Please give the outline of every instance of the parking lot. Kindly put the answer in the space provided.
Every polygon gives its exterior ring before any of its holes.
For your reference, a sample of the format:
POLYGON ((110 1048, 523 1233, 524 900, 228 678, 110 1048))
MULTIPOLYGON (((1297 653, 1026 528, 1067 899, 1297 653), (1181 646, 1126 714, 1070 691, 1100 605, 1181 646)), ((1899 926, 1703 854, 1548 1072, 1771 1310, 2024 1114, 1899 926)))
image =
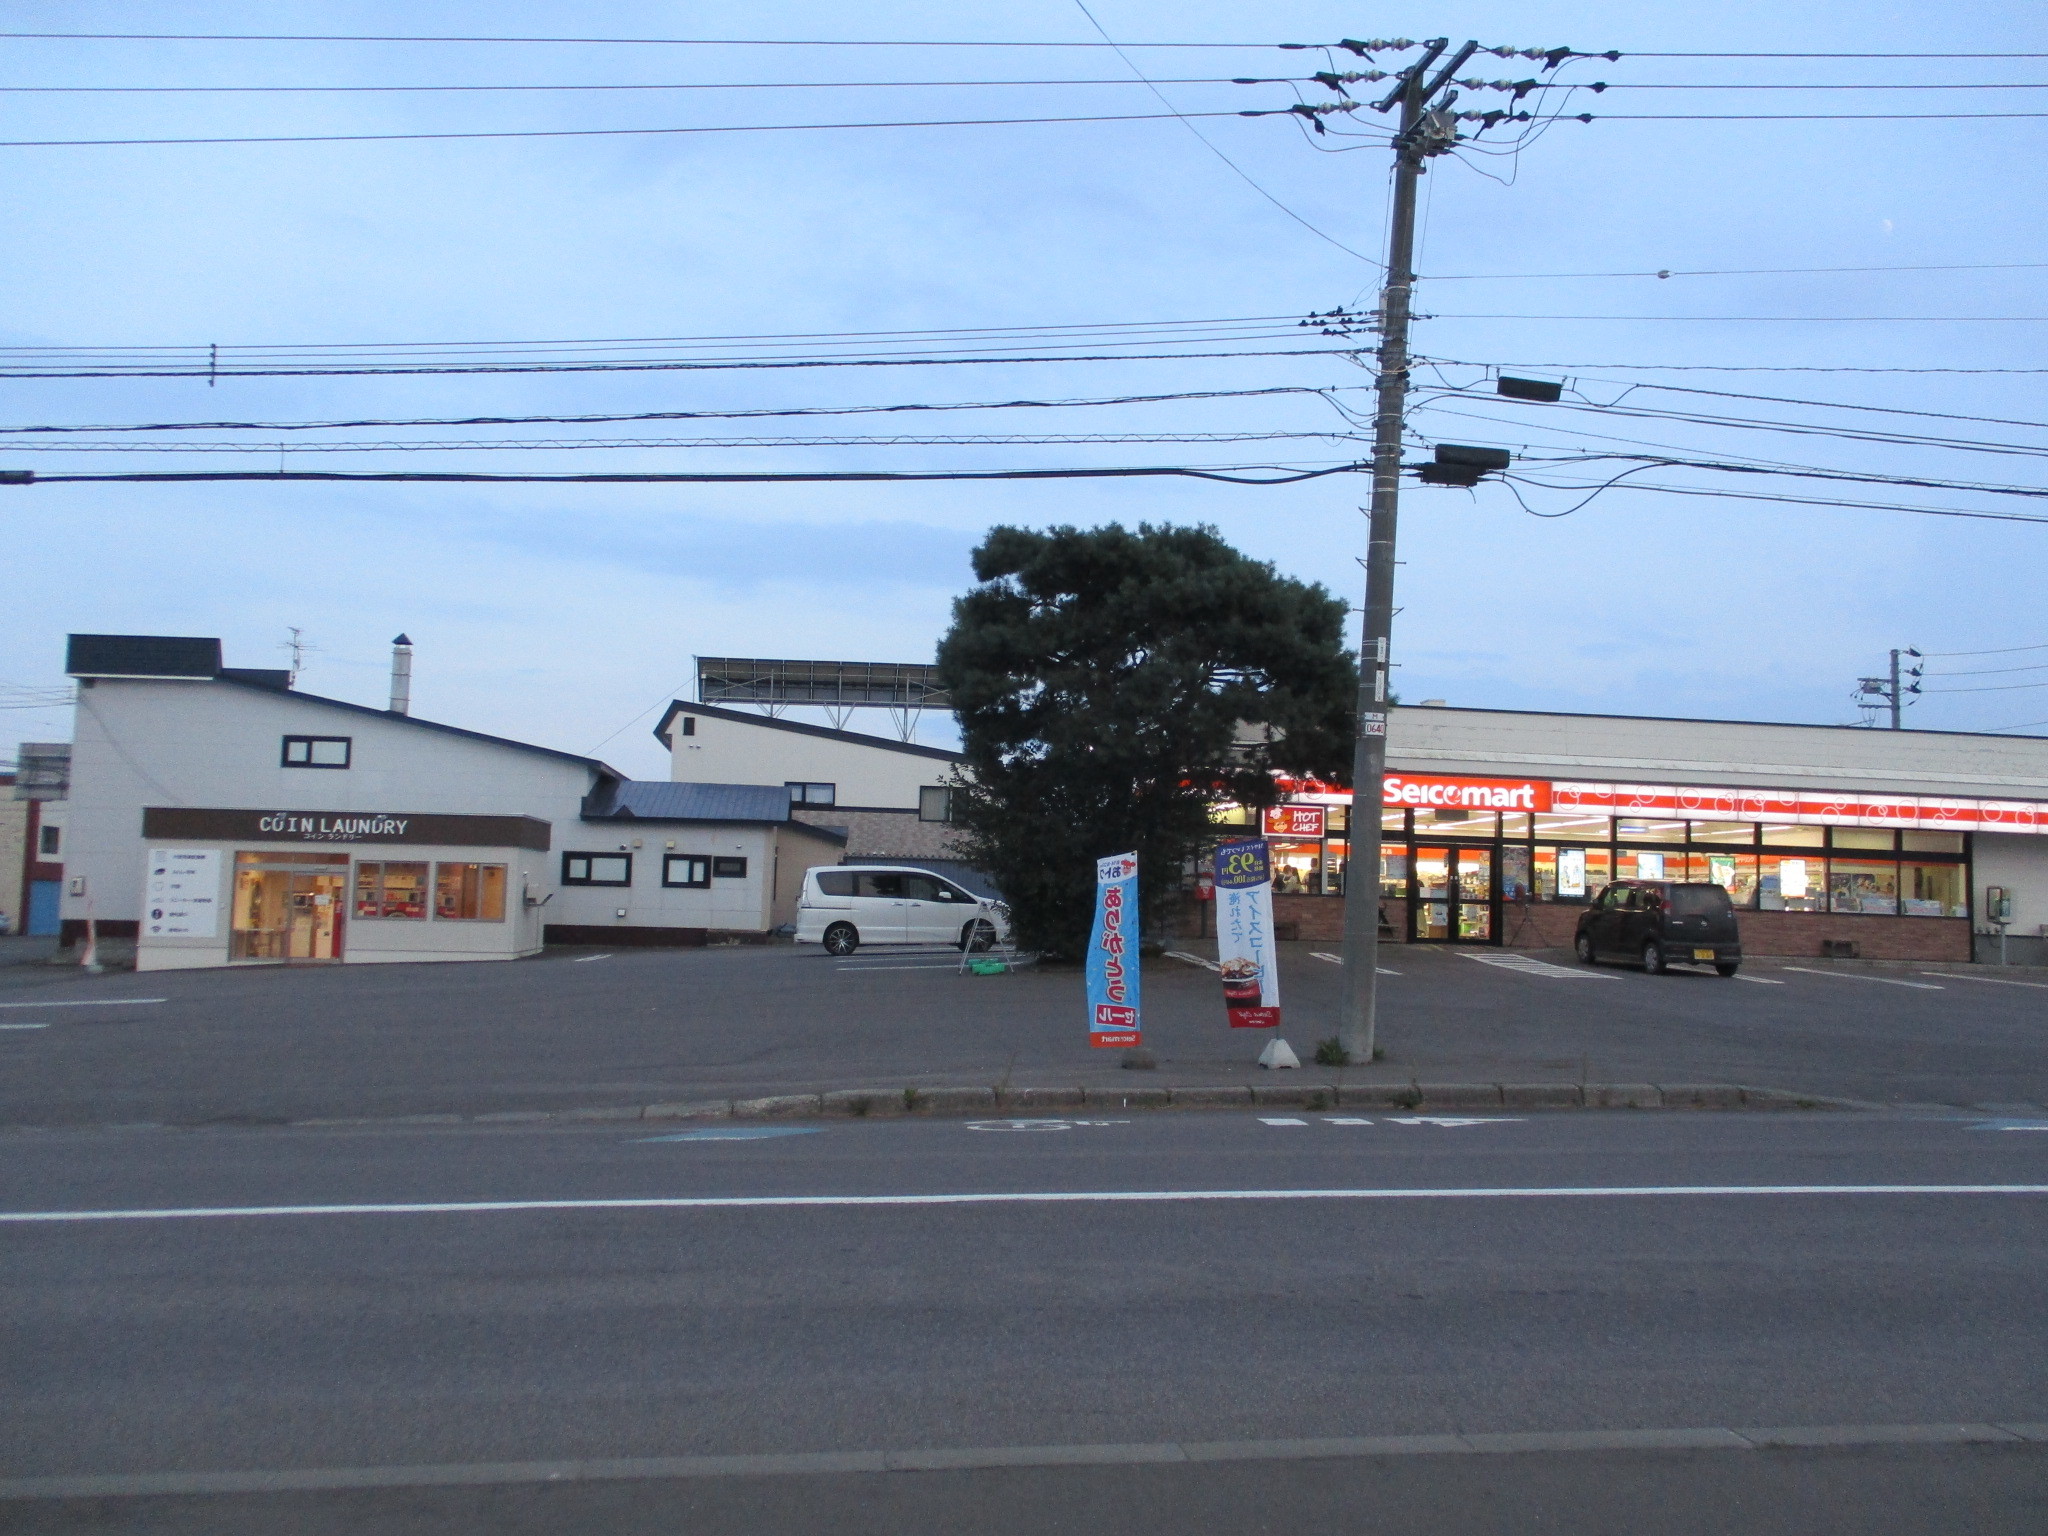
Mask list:
MULTIPOLYGON (((953 952, 865 950, 846 960, 784 946, 691 950, 559 950, 531 962, 102 974, 25 964, 0 970, 0 1125, 257 1123, 337 1116, 464 1115, 698 1101, 823 1089, 955 1085, 1061 1086, 1115 1074, 1121 1054, 1087 1047, 1077 969, 1046 967, 997 976, 961 975, 953 952)), ((2048 1103, 2048 976, 1757 961, 1732 980, 1693 970, 1660 976, 1497 950, 1405 948, 1384 952, 1379 1063, 1344 1070, 1350 1080, 1401 1082, 1722 1082, 1887 1103, 2033 1109, 2048 1103)), ((1215 976, 1194 959, 1154 958, 1144 964, 1145 1035, 1163 1085, 1228 1084, 1263 1079, 1253 1062, 1267 1035, 1228 1030, 1215 976)), ((1307 1063, 1316 1041, 1332 1033, 1340 970, 1319 945, 1282 945, 1283 1033, 1307 1063)))

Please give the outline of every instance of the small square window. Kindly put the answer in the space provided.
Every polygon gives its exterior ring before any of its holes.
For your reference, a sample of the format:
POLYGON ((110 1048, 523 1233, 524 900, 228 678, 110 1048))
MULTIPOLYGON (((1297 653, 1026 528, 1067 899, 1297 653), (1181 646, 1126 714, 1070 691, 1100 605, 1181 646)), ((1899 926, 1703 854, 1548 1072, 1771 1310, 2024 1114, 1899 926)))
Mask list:
POLYGON ((305 768, 346 769, 351 765, 352 738, 343 737, 284 736, 282 743, 281 765, 286 767, 305 768))
POLYGON ((790 793, 792 803, 822 806, 833 806, 836 802, 836 784, 827 783, 788 781, 786 787, 790 793))
POLYGON ((684 715, 681 720, 681 734, 685 736, 692 736, 696 734, 696 717, 684 715))
POLYGON ((44 859, 52 859, 59 856, 61 845, 61 827, 52 825, 39 827, 39 856, 44 859))
POLYGON ((744 857, 724 856, 712 858, 712 875, 718 878, 743 878, 747 876, 748 860, 744 857))
POLYGON ((923 786, 919 791, 919 821, 949 823, 953 820, 952 809, 952 790, 947 786, 923 786))
POLYGON ((706 856, 682 854, 664 856, 663 883, 666 888, 708 889, 711 879, 711 860, 706 856))
POLYGON ((563 885, 624 887, 631 884, 632 855, 625 853, 568 853, 563 854, 562 881, 563 885))

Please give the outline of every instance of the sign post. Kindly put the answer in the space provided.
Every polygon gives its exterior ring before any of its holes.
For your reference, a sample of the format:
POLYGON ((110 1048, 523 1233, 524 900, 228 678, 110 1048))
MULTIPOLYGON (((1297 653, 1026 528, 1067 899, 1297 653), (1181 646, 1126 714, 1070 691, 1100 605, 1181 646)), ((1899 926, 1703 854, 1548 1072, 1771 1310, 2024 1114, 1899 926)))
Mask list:
POLYGON ((1215 856, 1219 972, 1231 1028, 1277 1028, 1281 1020, 1272 913, 1271 861, 1268 846, 1262 838, 1219 844, 1215 856))
POLYGON ((1098 860, 1095 913, 1086 962, 1086 989, 1091 1047, 1119 1048, 1141 1045, 1137 862, 1135 852, 1098 860))

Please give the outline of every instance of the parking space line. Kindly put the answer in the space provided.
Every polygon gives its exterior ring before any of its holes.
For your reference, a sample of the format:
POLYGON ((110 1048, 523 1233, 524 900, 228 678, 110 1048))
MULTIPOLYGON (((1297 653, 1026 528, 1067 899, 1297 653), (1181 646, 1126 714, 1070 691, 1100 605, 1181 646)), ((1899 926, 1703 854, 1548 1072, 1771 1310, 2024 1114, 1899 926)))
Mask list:
POLYGON ((1793 966, 1780 967, 1786 971, 1864 981, 1927 990, 1944 990, 1940 986, 1930 983, 1909 981, 1887 977, 1871 976, 1854 973, 1825 971, 1793 966))
POLYGON ((38 1008, 115 1006, 165 1003, 170 1000, 164 998, 117 998, 113 999, 50 1001, 39 1002, 0 1003, 0 1008, 38 1008))
POLYGON ((0 1030, 37 1030, 51 1027, 47 1022, 17 1022, 0 1024, 0 1030))
POLYGON ((1219 970, 1219 964, 1188 952, 1176 951, 1166 951, 1165 956, 1215 972, 1219 970))
POLYGON ((1754 976, 1738 974, 1734 979, 1755 984, 1778 985, 1785 985, 1785 982, 1754 976))
POLYGON ((1605 974, 1589 969, 1560 966, 1526 956, 1499 954, 1478 954, 1460 951, 1460 957, 1497 968, 1534 976, 1575 979, 1620 980, 1618 976, 1605 974))
POLYGON ((573 963, 588 963, 605 960, 612 958, 612 954, 607 953, 591 956, 577 957, 573 963))
POLYGON ((2042 989, 2048 989, 2048 983, 2022 981, 1973 975, 1964 973, 1934 972, 1918 972, 1924 976, 1942 976, 1946 978, 1971 980, 1993 984, 2042 989))
MULTIPOLYGON (((1343 961, 1342 956, 1325 952, 1312 952, 1310 957, 1327 962, 1342 965, 1343 961)), ((1384 975, 1399 975, 1403 973, 1388 968, 1375 966, 1376 973, 1384 975)))
POLYGON ((1282 1117, 1259 1117, 1262 1124, 1270 1126, 1293 1127, 1305 1127, 1308 1122, 1302 1118, 1282 1117))

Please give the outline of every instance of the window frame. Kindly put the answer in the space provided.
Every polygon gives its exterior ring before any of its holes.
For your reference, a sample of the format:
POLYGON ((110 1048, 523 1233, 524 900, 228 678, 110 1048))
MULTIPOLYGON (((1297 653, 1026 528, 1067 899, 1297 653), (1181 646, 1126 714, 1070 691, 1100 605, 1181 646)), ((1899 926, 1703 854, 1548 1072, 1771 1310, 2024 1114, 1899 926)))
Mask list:
POLYGON ((831 807, 836 805, 836 782, 808 781, 785 781, 784 788, 789 791, 792 805, 831 807), (824 794, 821 798, 810 792, 823 790, 824 794))
POLYGON ((289 769, 307 769, 333 771, 346 771, 352 767, 352 736, 289 735, 282 736, 280 752, 280 766, 289 769), (342 761, 338 763, 312 761, 315 746, 338 744, 342 747, 342 761), (294 762, 291 755, 294 744, 304 745, 307 760, 294 762))
POLYGON ((947 785, 920 786, 919 792, 918 817, 920 822, 940 824, 951 824, 954 820, 952 811, 953 789, 947 785), (933 797, 938 797, 939 815, 927 815, 927 807, 933 797))
POLYGON ((711 856, 706 854, 682 853, 668 853, 663 856, 662 885, 664 889, 711 889, 711 856), (701 879, 671 879, 674 866, 679 863, 700 865, 703 872, 701 879))
POLYGON ((502 862, 465 860, 436 860, 433 867, 430 909, 434 922, 503 923, 507 920, 510 867, 502 862), (475 893, 479 908, 486 907, 491 881, 485 871, 496 871, 497 915, 449 913, 443 911, 444 871, 474 870, 479 872, 475 893))
POLYGON ((61 825, 41 824, 38 828, 37 850, 34 861, 39 862, 62 860, 62 835, 63 829, 61 825))
POLYGON ((632 885, 633 855, 627 851, 612 850, 584 851, 563 850, 561 866, 561 884, 565 886, 615 888, 626 888, 632 885), (625 865, 625 878, 617 880, 595 879, 586 874, 582 879, 571 874, 571 861, 584 860, 587 872, 591 861, 598 859, 612 859, 623 860, 625 865))
POLYGON ((721 879, 745 879, 748 875, 748 860, 745 856, 733 855, 712 855, 711 860, 711 876, 714 880, 721 879))
POLYGON ((373 858, 357 860, 352 871, 350 915, 353 921, 426 922, 434 913, 434 867, 428 860, 373 858), (419 884, 413 888, 421 897, 418 913, 386 910, 392 905, 388 871, 394 867, 419 870, 419 884), (367 869, 376 871, 374 912, 363 912, 364 874, 367 869))

